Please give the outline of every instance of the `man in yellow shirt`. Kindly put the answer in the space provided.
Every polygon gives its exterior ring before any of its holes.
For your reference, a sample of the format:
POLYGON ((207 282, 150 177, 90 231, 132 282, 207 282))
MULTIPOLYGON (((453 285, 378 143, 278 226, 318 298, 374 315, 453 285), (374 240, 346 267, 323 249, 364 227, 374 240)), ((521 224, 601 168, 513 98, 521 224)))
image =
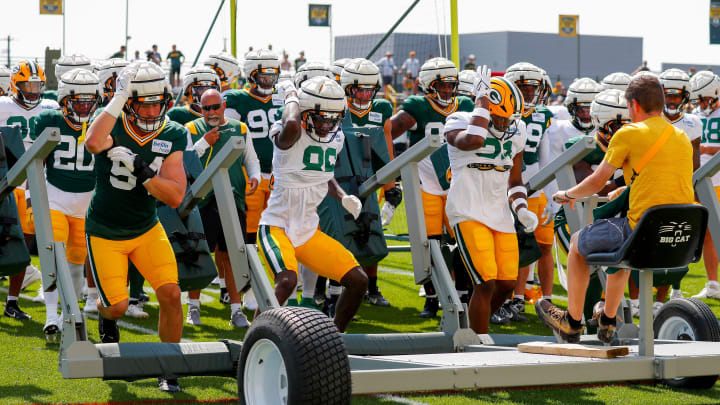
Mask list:
MULTIPOLYGON (((582 318, 585 295, 589 280, 589 267, 586 263, 586 255, 602 251, 614 252, 622 246, 645 211, 653 206, 665 204, 686 204, 695 202, 692 183, 693 165, 693 151, 688 137, 682 130, 672 127, 666 142, 633 179, 633 170, 671 125, 662 118, 664 99, 663 88, 655 76, 643 75, 632 80, 625 93, 632 124, 628 124, 616 132, 611 141, 603 161, 594 173, 573 188, 559 191, 553 196, 554 200, 573 209, 576 199, 592 195, 600 190, 617 168, 623 168, 626 184, 632 184, 629 200, 629 210, 626 218, 613 218, 597 221, 572 235, 568 258, 568 311, 562 311, 548 300, 542 300, 535 304, 540 318, 569 342, 578 342, 583 329, 582 318), (621 236, 611 247, 608 243, 607 232, 599 236, 596 225, 598 221, 608 221, 618 229, 621 236)), ((621 270, 613 273, 608 272, 605 307, 598 315, 598 338, 605 343, 612 342, 615 332, 615 315, 623 296, 629 271, 621 270)))

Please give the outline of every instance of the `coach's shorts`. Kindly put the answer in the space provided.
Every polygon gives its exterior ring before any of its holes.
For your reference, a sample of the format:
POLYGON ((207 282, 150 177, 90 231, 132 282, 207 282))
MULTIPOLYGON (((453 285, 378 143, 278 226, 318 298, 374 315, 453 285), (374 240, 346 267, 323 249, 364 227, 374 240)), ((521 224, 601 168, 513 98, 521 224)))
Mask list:
POLYGON ((284 271, 298 272, 298 261, 321 276, 338 281, 351 270, 359 265, 352 253, 334 239, 319 230, 303 245, 294 247, 282 228, 265 225, 260 225, 258 232, 258 243, 260 251, 274 275, 284 271))
MULTIPOLYGON (((216 200, 213 194, 210 201, 203 207, 199 210, 203 226, 204 231, 209 248, 212 253, 216 250, 223 252, 227 252, 228 250, 216 200)), ((246 216, 244 211, 237 209, 237 213, 239 218, 239 222, 242 230, 242 236, 244 241, 247 239, 245 231, 246 223, 246 216)))
POLYGON ((534 232, 535 238, 539 244, 552 245, 554 233, 554 225, 552 221, 546 225, 542 225, 542 221, 541 218, 544 210, 547 204, 547 199, 543 193, 540 197, 528 198, 527 201, 528 210, 536 214, 537 218, 539 219, 539 223, 534 232))
POLYGON ((476 285, 489 280, 516 280, 518 272, 519 254, 517 237, 515 233, 505 233, 494 230, 477 221, 462 221, 454 227, 458 247, 463 261, 473 281, 476 285))
POLYGON ((125 240, 110 240, 88 235, 87 239, 88 253, 92 276, 97 287, 99 297, 105 307, 113 305, 129 298, 127 289, 128 259, 132 261, 142 275, 156 291, 160 287, 166 284, 178 284, 178 274, 175 254, 160 221, 155 226, 145 233, 133 239, 125 240))
POLYGON ((578 251, 583 257, 587 257, 590 253, 607 252, 614 252, 620 249, 630 236, 632 232, 626 217, 599 219, 580 230, 577 241, 578 245, 578 251))

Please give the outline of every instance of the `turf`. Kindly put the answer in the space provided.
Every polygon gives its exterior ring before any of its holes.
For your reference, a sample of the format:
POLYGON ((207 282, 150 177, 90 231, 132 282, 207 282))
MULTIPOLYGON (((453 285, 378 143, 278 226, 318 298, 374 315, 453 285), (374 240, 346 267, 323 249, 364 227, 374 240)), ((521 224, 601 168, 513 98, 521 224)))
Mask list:
MULTIPOLYGON (((184 392, 174 395, 163 393, 156 389, 156 381, 148 379, 134 382, 91 380, 64 380, 57 370, 57 346, 46 344, 42 336, 42 328, 45 317, 43 305, 22 298, 19 305, 34 318, 26 323, 0 316, 0 344, 3 348, 0 360, 3 372, 0 376, 0 404, 30 403, 162 403, 190 403, 199 401, 234 402, 238 396, 235 379, 215 377, 197 377, 180 379, 184 392)), ((636 404, 701 404, 720 403, 720 388, 704 391, 672 390, 662 386, 635 384, 618 386, 578 386, 553 388, 465 391, 457 393, 403 394, 384 396, 356 396, 353 402, 359 404, 419 403, 426 404, 467 404, 490 403, 513 404, 598 404, 613 403, 636 404)), ((358 314, 359 319, 350 325, 348 333, 417 332, 438 331, 439 319, 426 320, 416 317, 424 305, 411 276, 408 253, 394 253, 381 263, 381 267, 397 269, 391 272, 381 272, 379 286, 393 306, 389 308, 378 308, 363 304, 358 314)), ((245 332, 234 330, 228 324, 230 309, 217 301, 217 289, 204 293, 212 300, 202 305, 203 326, 185 326, 183 338, 195 341, 214 341, 225 338, 241 340, 245 332)), ((527 305, 526 314, 531 320, 526 323, 514 323, 509 326, 491 326, 490 333, 550 334, 537 318, 532 307, 527 305)), ((700 290, 705 282, 704 266, 696 263, 683 281, 682 288, 687 296, 700 290)), ((157 306, 152 302, 144 308, 151 315, 149 320, 125 319, 131 324, 157 331, 157 306)), ((158 337, 123 328, 120 333, 124 342, 159 341, 158 337)), ((89 318, 87 325, 90 339, 98 342, 97 321, 89 318)), ((720 312, 720 300, 706 300, 717 316, 720 312)), ((35 295, 39 282, 24 292, 26 298, 35 295)), ((2 280, 0 297, 4 298, 8 282, 2 280)), ((556 284, 554 295, 565 295, 563 288, 556 284)))

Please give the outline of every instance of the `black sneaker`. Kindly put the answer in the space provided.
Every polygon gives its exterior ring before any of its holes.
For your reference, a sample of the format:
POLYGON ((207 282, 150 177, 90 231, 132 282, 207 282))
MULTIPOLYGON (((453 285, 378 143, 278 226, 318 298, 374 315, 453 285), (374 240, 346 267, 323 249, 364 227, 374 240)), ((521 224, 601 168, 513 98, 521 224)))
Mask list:
POLYGON ((439 302, 437 298, 426 298, 425 303, 423 311, 419 315, 419 317, 428 319, 429 318, 436 318, 439 307, 439 302))
POLYGON ((99 315, 98 322, 98 326, 100 338, 102 343, 118 343, 120 338, 119 333, 119 329, 115 320, 109 320, 99 315))
POLYGON ((511 315, 502 305, 496 313, 492 314, 490 318, 490 322, 497 325, 510 325, 510 319, 511 315))
POLYGON ((19 308, 16 300, 10 300, 12 301, 7 301, 5 306, 4 313, 5 316, 19 320, 28 320, 32 317, 26 313, 19 308))
POLYGON ((515 312, 520 313, 524 313, 525 311, 525 300, 521 298, 513 298, 510 304, 515 310, 515 312))
POLYGON ((159 389, 163 392, 167 392, 171 393, 180 392, 181 388, 177 378, 170 378, 158 377, 158 385, 159 389))
POLYGON ((221 288, 220 296, 219 299, 220 303, 225 304, 230 304, 230 297, 228 293, 226 288, 221 288))
POLYGON ((389 307, 392 305, 385 298, 379 290, 374 292, 370 292, 365 296, 365 300, 372 305, 376 306, 385 307, 389 307))
POLYGON ((149 302, 150 298, 148 294, 144 292, 143 292, 139 295, 138 299, 140 303, 144 303, 149 302))
POLYGON ((580 340, 580 336, 585 327, 582 325, 578 328, 574 328, 570 325, 568 312, 560 309, 547 300, 542 299, 535 303, 536 312, 539 318, 543 321, 545 325, 553 329, 561 338, 569 343, 578 343, 580 340))
MULTIPOLYGON (((511 301, 506 301, 500 309, 504 310, 507 315, 511 321, 520 322, 526 322, 530 319, 520 314, 516 305, 511 301)), ((522 301, 522 306, 524 309, 524 301, 520 300, 522 301)))
POLYGON ((317 290, 316 290, 313 297, 313 300, 316 306, 323 308, 325 304, 327 298, 324 292, 317 290))

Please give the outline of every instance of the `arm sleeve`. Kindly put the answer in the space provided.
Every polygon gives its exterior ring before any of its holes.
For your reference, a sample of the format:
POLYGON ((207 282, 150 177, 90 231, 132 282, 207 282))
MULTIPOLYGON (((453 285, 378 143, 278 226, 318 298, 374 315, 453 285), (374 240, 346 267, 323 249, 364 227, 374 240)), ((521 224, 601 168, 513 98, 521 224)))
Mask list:
POLYGON ((230 118, 235 119, 239 121, 241 120, 241 116, 237 110, 233 108, 227 107, 224 114, 226 118, 230 118))
POLYGON ((261 180, 261 173, 260 164, 253 146, 253 141, 252 137, 246 136, 246 149, 244 155, 244 159, 243 163, 246 169, 248 177, 255 178, 259 183, 261 180))

